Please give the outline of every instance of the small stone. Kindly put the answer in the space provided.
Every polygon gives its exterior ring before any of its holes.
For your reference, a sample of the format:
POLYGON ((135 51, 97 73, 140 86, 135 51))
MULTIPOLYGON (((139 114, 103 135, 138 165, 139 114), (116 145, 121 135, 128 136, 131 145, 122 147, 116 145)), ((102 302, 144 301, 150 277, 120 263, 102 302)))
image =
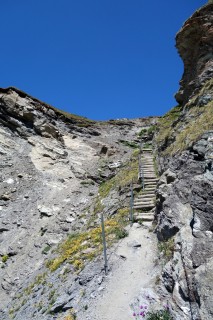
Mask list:
POLYGON ((96 249, 92 248, 88 248, 82 251, 83 254, 87 254, 91 253, 96 249))
POLYGON ((52 209, 48 207, 42 206, 38 206, 38 210, 40 211, 41 215, 43 215, 49 217, 53 215, 52 209))
POLYGON ((104 290, 104 287, 102 286, 98 288, 99 293, 100 292, 104 290))
POLYGON ((15 181, 11 178, 10 178, 5 181, 3 181, 9 184, 13 184, 14 182, 15 181))
POLYGON ((136 228, 141 228, 141 225, 138 223, 133 223, 133 227, 136 228))
POLYGON ((103 277, 101 276, 99 277, 98 277, 97 281, 99 285, 103 282, 103 277))
POLYGON ((0 196, 0 200, 2 200, 7 201, 11 199, 11 198, 8 194, 4 194, 0 196))
POLYGON ((130 247, 136 248, 141 247, 141 244, 135 240, 134 240, 130 242, 129 241, 127 245, 130 247))
POLYGON ((67 217, 65 220, 65 222, 69 223, 73 223, 71 222, 75 221, 75 218, 71 217, 67 217))

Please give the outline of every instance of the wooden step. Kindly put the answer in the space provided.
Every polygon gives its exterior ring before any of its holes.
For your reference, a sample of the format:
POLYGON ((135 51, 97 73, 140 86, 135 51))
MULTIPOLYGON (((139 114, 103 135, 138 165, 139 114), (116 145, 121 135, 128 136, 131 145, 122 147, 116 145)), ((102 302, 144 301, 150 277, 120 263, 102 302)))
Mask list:
POLYGON ((145 215, 141 214, 141 215, 134 216, 134 220, 136 221, 140 220, 147 221, 153 221, 154 219, 154 215, 153 214, 145 215))
POLYGON ((149 196, 150 198, 154 198, 155 200, 156 196, 155 193, 151 190, 152 191, 147 191, 146 193, 146 190, 143 194, 144 197, 149 196))
POLYGON ((141 205, 134 205, 134 209, 153 209, 155 206, 155 204, 145 204, 141 205))
POLYGON ((148 175, 154 175, 156 177, 155 171, 153 170, 148 170, 144 169, 146 170, 140 170, 139 173, 140 173, 143 174, 141 173, 148 175))
POLYGON ((145 173, 141 171, 140 170, 139 175, 143 175, 145 177, 149 178, 149 177, 153 179, 153 178, 157 180, 159 179, 156 178, 156 174, 155 173, 151 174, 153 173, 145 173))
POLYGON ((134 200, 137 201, 135 200, 140 200, 145 199, 143 200, 148 199, 146 200, 150 199, 155 200, 155 194, 147 194, 149 195, 136 196, 138 197, 134 200))
POLYGON ((156 197, 154 192, 151 193, 150 191, 147 195, 147 193, 138 194, 138 195, 134 197, 138 199, 146 197, 149 198, 155 197, 154 198, 156 197))
POLYGON ((156 185, 151 186, 153 185, 146 185, 144 189, 142 189, 143 194, 151 194, 149 193, 155 194, 156 189, 156 185))
POLYGON ((150 189, 154 189, 155 190, 156 189, 156 185, 158 185, 154 182, 148 182, 146 180, 144 184, 145 188, 145 189, 149 190, 150 189))
POLYGON ((154 163, 154 161, 150 159, 149 160, 147 159, 141 159, 141 163, 145 165, 145 164, 149 165, 153 165, 154 163))
POLYGON ((137 200, 139 199, 135 200, 134 204, 136 205, 140 205, 139 204, 141 205, 146 204, 154 204, 154 201, 150 200, 151 199, 143 200, 137 200))
POLYGON ((151 175, 152 174, 143 174, 143 177, 146 179, 150 179, 158 181, 158 179, 157 179, 155 174, 151 175))

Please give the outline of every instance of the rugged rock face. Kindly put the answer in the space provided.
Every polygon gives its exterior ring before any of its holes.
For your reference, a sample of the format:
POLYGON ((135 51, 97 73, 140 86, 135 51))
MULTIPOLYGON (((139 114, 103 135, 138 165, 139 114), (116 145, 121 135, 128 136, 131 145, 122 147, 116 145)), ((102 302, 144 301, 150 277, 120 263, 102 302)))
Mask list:
POLYGON ((213 263, 213 157, 213 120, 212 116, 213 104, 213 84, 212 80, 213 68, 213 4, 209 4, 199 10, 186 22, 181 30, 177 35, 177 48, 183 60, 185 67, 180 90, 176 96, 180 105, 172 110, 160 120, 158 131, 155 137, 155 148, 161 175, 157 190, 157 206, 156 213, 157 227, 156 231, 159 239, 166 246, 172 243, 172 254, 169 262, 163 267, 162 280, 164 287, 170 293, 172 307, 176 314, 176 319, 200 319, 204 320, 213 318, 213 277, 212 273, 213 263))
POLYGON ((212 13, 213 7, 213 3, 212 3, 195 12, 190 19, 186 21, 182 28, 176 37, 176 45, 179 53, 184 63, 184 74, 182 79, 180 83, 180 89, 176 95, 177 103, 184 104, 199 91, 204 84, 207 80, 212 79, 213 73, 213 18, 212 13))
POLYGON ((128 176, 132 163, 134 148, 139 143, 138 134, 141 129, 156 123, 157 118, 152 118, 132 120, 119 120, 102 123, 96 123, 83 118, 68 115, 41 102, 14 88, 0 90, 0 228, 0 250, 1 262, 0 283, 1 287, 0 294, 1 307, 0 314, 0 319, 29 319, 33 317, 37 319, 50 319, 57 318, 57 313, 73 308, 77 309, 81 307, 80 301, 91 295, 95 296, 104 276, 102 257, 92 262, 86 261, 84 271, 80 272, 80 266, 84 259, 80 256, 71 264, 55 259, 58 268, 52 266, 52 272, 46 267, 46 263, 54 258, 54 251, 61 242, 66 239, 71 233, 80 231, 84 235, 91 230, 87 240, 83 241, 82 248, 79 252, 82 257, 92 256, 96 246, 90 246, 90 237, 94 236, 94 242, 98 241, 93 233, 100 224, 99 213, 103 211, 106 217, 115 214, 120 209, 128 213, 125 208, 129 201, 128 186, 133 176, 128 176), (121 171, 119 181, 115 187, 112 181, 104 190, 104 183, 121 171), (101 182, 103 191, 100 196, 98 194, 101 182))

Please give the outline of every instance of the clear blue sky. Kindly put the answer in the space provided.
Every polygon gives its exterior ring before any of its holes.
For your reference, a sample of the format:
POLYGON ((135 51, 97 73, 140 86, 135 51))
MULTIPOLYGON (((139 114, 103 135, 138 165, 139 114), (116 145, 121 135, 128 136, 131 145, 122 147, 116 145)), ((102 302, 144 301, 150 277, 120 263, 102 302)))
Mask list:
POLYGON ((194 11, 207 2, 203 0, 153 1, 134 0, 7 0, 1 2, 1 17, 0 21, 1 37, 1 48, 0 52, 1 60, 1 87, 15 86, 44 101, 58 108, 93 119, 103 120, 113 118, 131 118, 152 115, 161 115, 177 104, 173 97, 178 88, 178 83, 183 72, 183 66, 175 47, 175 35, 185 21, 194 11))

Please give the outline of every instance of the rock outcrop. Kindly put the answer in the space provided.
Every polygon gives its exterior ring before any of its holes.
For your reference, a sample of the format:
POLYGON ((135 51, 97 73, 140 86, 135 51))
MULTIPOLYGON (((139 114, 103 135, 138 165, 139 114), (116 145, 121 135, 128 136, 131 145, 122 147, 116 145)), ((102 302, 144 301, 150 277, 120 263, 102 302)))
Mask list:
MULTIPOLYGON (((203 7, 201 10, 197 10, 191 17, 190 19, 186 21, 182 28, 176 37, 176 45, 179 53, 184 63, 184 73, 180 85, 180 89, 176 95, 177 103, 184 104, 197 93, 198 93, 206 81, 212 79, 213 73, 213 18, 212 13, 213 3, 203 7)), ((211 98, 206 97, 207 99, 211 98)))
POLYGON ((197 11, 185 23, 183 27, 177 35, 177 47, 184 63, 184 72, 180 89, 176 96, 179 105, 165 115, 160 121, 155 139, 156 154, 158 158, 159 170, 161 174, 157 190, 157 207, 156 214, 157 226, 156 231, 159 239, 165 247, 170 248, 170 254, 162 273, 162 282, 166 291, 170 293, 170 301, 176 316, 175 319, 182 319, 205 320, 213 318, 213 277, 212 273, 213 263, 213 162, 213 119, 212 115, 213 105, 213 24, 213 4, 209 4, 197 11))

